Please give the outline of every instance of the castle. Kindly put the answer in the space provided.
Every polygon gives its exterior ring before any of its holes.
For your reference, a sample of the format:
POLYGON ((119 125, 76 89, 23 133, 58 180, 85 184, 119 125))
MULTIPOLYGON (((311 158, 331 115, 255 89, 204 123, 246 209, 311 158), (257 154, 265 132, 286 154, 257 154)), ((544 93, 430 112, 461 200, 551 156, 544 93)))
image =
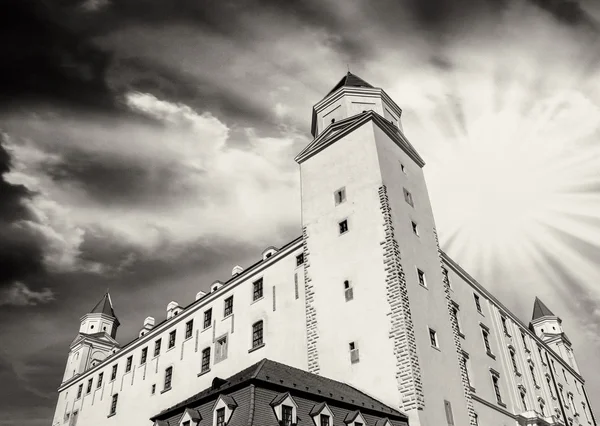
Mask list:
POLYGON ((243 425, 388 426, 501 425, 596 425, 571 344, 562 327, 561 319, 536 298, 532 318, 527 326, 440 249, 423 171, 424 161, 403 134, 400 107, 382 90, 349 73, 312 109, 312 141, 297 156, 301 177, 302 235, 280 248, 268 247, 258 262, 246 268, 235 266, 227 282, 215 281, 208 293, 198 292, 196 300, 184 308, 174 301, 168 304, 165 320, 157 325, 152 317, 146 318, 137 339, 122 346, 115 340, 119 323, 108 294, 82 319, 78 335, 72 342, 52 425, 204 426, 243 425))

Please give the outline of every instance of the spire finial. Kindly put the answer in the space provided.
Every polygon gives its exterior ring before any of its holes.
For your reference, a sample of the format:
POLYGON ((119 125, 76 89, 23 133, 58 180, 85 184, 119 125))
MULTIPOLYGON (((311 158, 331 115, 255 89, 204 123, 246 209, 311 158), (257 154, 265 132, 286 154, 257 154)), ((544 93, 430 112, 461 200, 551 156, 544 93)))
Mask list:
POLYGON ((350 67, 348 62, 347 65, 347 72, 350 73, 350 67))

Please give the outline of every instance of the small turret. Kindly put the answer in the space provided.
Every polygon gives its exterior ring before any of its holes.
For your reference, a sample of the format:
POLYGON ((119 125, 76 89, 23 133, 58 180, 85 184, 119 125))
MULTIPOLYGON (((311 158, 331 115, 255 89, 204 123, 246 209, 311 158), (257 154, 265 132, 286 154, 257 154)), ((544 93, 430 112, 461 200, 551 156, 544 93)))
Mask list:
POLYGON ((64 376, 63 382, 70 379, 76 375, 80 374, 91 368, 112 354, 119 346, 115 338, 120 323, 114 311, 110 294, 107 292, 99 302, 94 306, 90 312, 81 317, 80 324, 79 333, 70 346, 70 351, 64 376))

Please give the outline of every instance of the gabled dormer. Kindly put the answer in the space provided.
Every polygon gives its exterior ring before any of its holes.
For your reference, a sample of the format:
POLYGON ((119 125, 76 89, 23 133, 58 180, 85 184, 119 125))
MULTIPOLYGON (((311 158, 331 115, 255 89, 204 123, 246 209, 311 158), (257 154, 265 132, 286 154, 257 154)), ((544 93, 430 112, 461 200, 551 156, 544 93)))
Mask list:
POLYGON ((311 130, 313 137, 317 137, 324 129, 338 121, 371 110, 376 112, 396 127, 401 128, 401 120, 402 109, 380 88, 376 88, 352 73, 348 72, 334 87, 326 96, 313 107, 311 130))
POLYGON ((344 420, 344 424, 348 426, 366 426, 366 422, 360 411, 356 410, 355 411, 349 412, 346 416, 344 420))
POLYGON ((323 402, 318 404, 313 407, 309 414, 312 418, 315 426, 333 426, 334 422, 334 415, 330 408, 326 402, 323 402))
POLYGON ((186 408, 177 426, 198 426, 202 418, 200 413, 197 409, 186 408))
POLYGON ((234 399, 230 396, 221 394, 218 398, 213 407, 212 412, 213 413, 212 426, 223 426, 228 424, 234 412, 237 407, 237 404, 234 399))
POLYGON ((290 394, 291 393, 288 392, 277 395, 270 404, 274 411, 276 417, 280 425, 297 425, 297 411, 298 407, 297 404, 290 394))

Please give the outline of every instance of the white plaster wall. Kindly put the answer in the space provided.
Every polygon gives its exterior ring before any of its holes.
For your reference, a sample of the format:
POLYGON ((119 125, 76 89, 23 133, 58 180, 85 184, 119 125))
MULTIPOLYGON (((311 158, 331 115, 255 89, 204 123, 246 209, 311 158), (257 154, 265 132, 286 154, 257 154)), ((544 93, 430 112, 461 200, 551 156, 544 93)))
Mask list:
POLYGON ((302 252, 300 242, 289 248, 288 256, 275 255, 266 262, 269 266, 250 275, 241 277, 239 285, 228 284, 211 296, 185 310, 162 326, 126 347, 117 354, 60 390, 58 402, 53 425, 62 424, 65 411, 79 410, 79 425, 150 425, 149 418, 164 409, 181 401, 210 386, 214 377, 225 378, 266 357, 298 368, 307 369, 303 274, 302 266, 296 268, 296 255, 302 252), (213 335, 219 336, 227 332, 229 337, 227 359, 214 365, 214 353, 213 335), (251 326, 258 318, 264 321, 264 347, 250 353, 251 343, 251 326), (197 377, 201 364, 201 350, 207 346, 211 346, 211 372, 197 377), (252 303, 252 282, 263 276, 264 298, 252 303), (173 366, 172 389, 162 394, 165 368, 173 366), (234 294, 234 315, 223 319, 224 299, 234 294), (213 325, 203 331, 203 312, 210 306, 213 310, 213 325), (111 396, 119 392, 117 415, 108 418, 111 396), (193 318, 194 322, 192 338, 185 340, 185 323, 193 318), (176 346, 168 350, 168 333, 173 330, 177 330, 176 346), (162 339, 161 354, 153 358, 154 343, 160 335, 162 339), (145 365, 140 365, 141 350, 148 346, 148 358, 145 365), (299 273, 299 298, 295 298, 294 273, 299 273), (125 374, 126 359, 133 354, 133 369, 125 374), (84 396, 76 401, 77 386, 84 383, 84 396), (87 381, 91 376, 94 380, 90 395, 85 394, 87 381), (110 381, 112 366, 118 364, 117 380, 110 381), (101 388, 97 388, 98 374, 101 370, 105 374, 101 388), (276 289, 276 310, 273 311, 273 285, 276 289), (151 385, 156 383, 156 395, 151 395, 151 385))

